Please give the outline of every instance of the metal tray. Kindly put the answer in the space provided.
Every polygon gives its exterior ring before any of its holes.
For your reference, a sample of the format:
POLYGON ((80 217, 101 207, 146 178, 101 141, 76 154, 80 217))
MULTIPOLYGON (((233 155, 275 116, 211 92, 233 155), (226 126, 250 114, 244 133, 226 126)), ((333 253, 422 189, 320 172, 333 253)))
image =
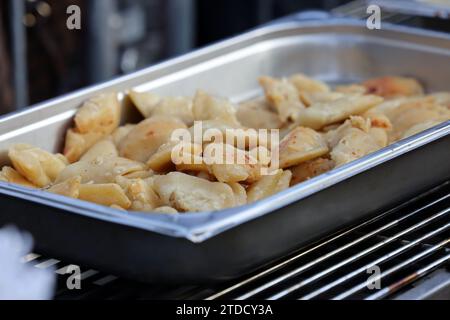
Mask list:
MULTIPOLYGON (((376 214, 380 211, 450 178, 450 121, 255 204, 214 213, 202 213, 173 216, 126 213, 100 206, 0 182, 0 225, 12 223, 31 232, 36 239, 38 250, 50 255, 124 276, 150 282, 193 283, 232 278, 246 273, 295 249, 376 214)), ((399 74, 417 77, 432 91, 447 89, 450 70, 450 37, 443 34, 383 24, 383 30, 369 31, 362 22, 334 19, 323 21, 291 21, 265 27, 125 77, 62 97, 0 119, 0 164, 7 164, 6 152, 10 144, 20 142, 30 143, 55 152, 61 150, 64 135, 77 108, 86 99, 101 92, 115 90, 121 92, 134 87, 140 90, 153 90, 162 94, 189 95, 199 88, 240 101, 258 93, 257 77, 266 74, 279 76, 302 72, 332 83, 343 83, 386 74, 399 74)), ((136 120, 138 116, 127 99, 123 99, 126 120, 136 120)))

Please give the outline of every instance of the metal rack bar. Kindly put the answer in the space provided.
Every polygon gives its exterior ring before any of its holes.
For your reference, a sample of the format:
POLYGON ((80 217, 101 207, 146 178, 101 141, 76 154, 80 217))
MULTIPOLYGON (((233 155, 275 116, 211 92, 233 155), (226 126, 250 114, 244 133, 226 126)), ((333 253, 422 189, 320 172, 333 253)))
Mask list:
MULTIPOLYGON (((435 204, 445 200, 445 199, 450 198, 450 194, 443 197, 416 210, 377 229, 347 244, 324 255, 310 262, 295 269, 288 273, 278 277, 268 282, 263 285, 256 288, 238 297, 237 300, 241 300, 250 298, 272 287, 285 281, 290 278, 299 274, 311 268, 321 262, 328 259, 349 248, 353 247, 361 242, 374 236, 385 230, 397 225, 403 221, 419 213, 435 204)), ((372 248, 366 250, 365 249, 364 254, 371 252, 378 248, 372 248)), ((272 298, 279 298, 281 297, 275 296, 272 298)), ((363 255, 363 252, 359 253, 363 255)))
POLYGON ((433 262, 425 267, 418 270, 399 281, 388 287, 383 289, 372 295, 364 299, 366 300, 372 300, 381 299, 391 294, 396 292, 405 286, 425 276, 438 267, 446 262, 450 261, 450 254, 449 254, 433 262))
POLYGON ((302 300, 308 300, 314 298, 335 287, 338 285, 343 283, 374 266, 389 260, 413 247, 418 245, 425 240, 429 239, 434 236, 450 228, 450 224, 448 224, 431 232, 389 253, 373 261, 334 281, 312 292, 307 295, 300 298, 302 300))
MULTIPOLYGON (((386 239, 336 264, 318 273, 313 276, 303 280, 301 282, 289 287, 278 293, 271 296, 268 300, 276 300, 282 298, 295 291, 313 282, 318 280, 335 271, 381 248, 397 240, 401 239, 401 237, 408 234, 441 217, 449 212, 450 212, 450 207, 449 209, 442 211, 428 219, 424 220, 417 224, 398 233, 394 236, 386 239)), ((448 228, 450 224, 445 227, 448 228)), ((390 228, 391 226, 387 227, 390 228)))
MULTIPOLYGON (((438 244, 427 249, 395 266, 382 273, 377 277, 372 280, 380 280, 405 267, 408 265, 418 261, 431 254, 440 250, 445 247, 449 242, 450 244, 450 239, 446 239, 438 244)), ((341 300, 347 298, 361 290, 366 288, 366 283, 362 283, 357 285, 333 298, 333 300, 341 300)), ((449 258, 445 258, 443 262, 441 258, 435 262, 443 263, 449 258)))

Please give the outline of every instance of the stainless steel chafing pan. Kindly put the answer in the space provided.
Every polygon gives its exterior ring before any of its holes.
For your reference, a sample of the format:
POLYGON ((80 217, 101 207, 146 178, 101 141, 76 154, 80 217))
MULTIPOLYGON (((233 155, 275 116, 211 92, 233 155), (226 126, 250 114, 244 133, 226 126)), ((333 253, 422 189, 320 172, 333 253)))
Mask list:
MULTIPOLYGON (((176 216, 128 213, 0 182, 0 225, 12 223, 30 231, 36 238, 38 249, 54 256, 141 280, 157 282, 198 282, 236 277, 314 240, 374 215, 384 209, 450 178, 450 121, 401 142, 255 204, 214 213, 187 214, 176 216)), ((430 91, 449 90, 450 60, 450 37, 443 34, 383 24, 383 30, 369 31, 361 22, 331 19, 326 21, 285 22, 265 27, 125 77, 44 103, 19 113, 0 118, 0 164, 6 164, 8 145, 19 142, 30 143, 55 152, 61 149, 65 132, 76 110, 85 99, 101 92, 114 90, 122 93, 131 88, 171 95, 192 95, 198 87, 238 101, 258 94, 257 77, 265 74, 280 76, 301 72, 331 83, 344 83, 387 74, 414 76, 422 81, 430 91)), ((126 99, 122 99, 126 120, 139 119, 137 114, 126 99)))

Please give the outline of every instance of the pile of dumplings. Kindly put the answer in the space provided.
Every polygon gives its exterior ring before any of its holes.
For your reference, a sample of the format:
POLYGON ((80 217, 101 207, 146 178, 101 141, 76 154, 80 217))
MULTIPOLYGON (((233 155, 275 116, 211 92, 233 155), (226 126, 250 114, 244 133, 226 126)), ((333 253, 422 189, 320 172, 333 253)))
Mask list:
MULTIPOLYGON (((260 77, 259 81, 264 93, 262 97, 236 105, 225 99, 200 91, 193 97, 163 97, 150 93, 128 92, 129 98, 145 119, 138 124, 121 124, 122 107, 116 93, 103 94, 86 101, 75 115, 73 127, 67 131, 63 153, 55 154, 27 144, 12 145, 9 150, 10 166, 5 166, 0 173, 0 181, 17 184, 122 210, 171 214, 190 212, 210 212, 252 203, 267 197, 383 148, 392 143, 420 132, 450 119, 450 92, 425 95, 423 87, 415 79, 389 76, 369 80, 363 83, 332 87, 299 73, 287 78, 260 77), (202 121, 203 130, 214 128, 222 132, 231 129, 279 129, 281 138, 279 145, 279 167, 272 175, 261 175, 261 168, 271 166, 268 161, 261 159, 252 164, 208 164, 204 162, 174 164, 171 153, 175 145, 170 138, 176 129, 192 130, 195 121, 202 121)), ((202 148, 192 141, 187 148, 198 159, 202 159, 202 148)), ((226 149, 250 157, 250 150, 223 143, 226 149)))

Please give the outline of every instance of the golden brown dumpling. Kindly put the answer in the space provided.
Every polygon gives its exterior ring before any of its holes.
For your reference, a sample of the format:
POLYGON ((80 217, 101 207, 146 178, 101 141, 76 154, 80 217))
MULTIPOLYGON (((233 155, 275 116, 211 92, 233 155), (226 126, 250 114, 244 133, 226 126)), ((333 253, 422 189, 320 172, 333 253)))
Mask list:
POLYGON ((79 194, 79 199, 86 201, 91 202, 109 207, 113 206, 117 206, 124 209, 129 209, 131 205, 131 202, 126 195, 122 188, 118 185, 113 183, 107 184, 84 184, 80 185, 79 194))
POLYGON ((119 147, 120 156, 145 163, 154 153, 156 153, 160 146, 166 143, 170 140, 172 133, 177 129, 187 129, 186 125, 178 119, 163 117, 160 116, 147 119, 138 124, 127 136, 122 142, 119 147))
POLYGON ((439 92, 430 95, 435 101, 437 104, 445 106, 449 109, 450 109, 450 92, 439 92))
POLYGON ((75 176, 61 183, 54 185, 46 190, 46 191, 57 194, 77 199, 79 197, 81 181, 82 180, 81 176, 75 176))
POLYGON ((335 92, 347 94, 365 94, 367 91, 366 87, 362 86, 364 85, 356 84, 351 84, 347 85, 342 85, 338 86, 335 88, 335 92))
POLYGON ((244 126, 248 128, 261 129, 275 129, 280 128, 283 124, 279 117, 276 113, 271 110, 269 104, 263 99, 257 99, 240 104, 237 113, 237 118, 240 123, 244 126))
POLYGON ((105 135, 111 134, 120 124, 121 108, 116 93, 110 93, 104 94, 92 98, 83 104, 83 105, 77 113, 75 117, 75 126, 78 132, 82 134, 96 132, 105 135))
POLYGON ((149 183, 142 179, 129 179, 119 176, 116 179, 117 184, 119 184, 125 192, 127 196, 131 201, 131 205, 129 209, 135 211, 145 211, 149 212, 160 205, 160 200, 158 196, 152 188, 149 183))
POLYGON ((190 165, 195 164, 195 158, 197 158, 198 165, 203 163, 202 152, 202 146, 188 142, 172 141, 168 143, 161 146, 155 154, 153 154, 147 162, 147 166, 151 169, 157 172, 163 172, 168 171, 174 167, 174 165, 190 165))
POLYGON ((128 125, 121 126, 114 131, 111 136, 112 138, 112 140, 116 146, 117 147, 119 146, 126 137, 136 126, 135 124, 126 124, 128 125))
POLYGON ((96 132, 82 134, 77 132, 73 129, 69 129, 66 134, 65 147, 63 153, 70 163, 73 163, 79 160, 83 154, 104 137, 104 135, 100 133, 96 132))
POLYGON ((247 204, 247 194, 246 190, 241 184, 237 183, 229 183, 228 185, 231 187, 235 196, 236 206, 241 206, 247 204))
POLYGON ((312 93, 323 93, 330 92, 331 90, 329 86, 325 83, 321 81, 314 79, 311 78, 303 74, 295 74, 290 77, 289 76, 289 81, 294 85, 299 93, 305 92, 312 93))
POLYGON ((15 169, 30 182, 39 187, 45 187, 53 183, 60 173, 65 168, 67 164, 63 158, 33 146, 25 144, 16 144, 11 147, 9 151, 9 157, 11 160, 15 169))
POLYGON ((300 99, 298 91, 294 85, 286 79, 277 79, 269 77, 261 77, 259 81, 265 92, 266 98, 267 100, 278 114, 280 119, 283 123, 289 120, 297 120, 301 110, 305 108, 305 106, 300 99))
POLYGON ((10 167, 6 166, 4 167, 3 167, 0 173, 0 181, 16 184, 27 187, 32 188, 36 188, 36 186, 26 179, 19 173, 14 169, 10 167))
POLYGON ((302 92, 301 94, 300 92, 300 97, 303 102, 305 106, 309 107, 312 105, 319 103, 330 103, 342 98, 346 96, 345 95, 341 93, 335 92, 302 92))
POLYGON ((330 102, 318 102, 305 109, 300 112, 297 123, 300 125, 312 128, 317 130, 331 124, 340 122, 353 115, 360 115, 376 105, 382 103, 383 99, 377 96, 369 95, 344 95, 346 96, 330 102))
POLYGON ((143 169, 145 170, 141 170, 132 172, 122 175, 124 177, 130 179, 146 179, 151 177, 154 176, 154 172, 151 170, 143 169))
POLYGON ((402 139, 404 139, 414 135, 431 128, 441 123, 442 123, 442 121, 430 120, 431 121, 422 122, 415 125, 414 125, 404 132, 401 138, 402 139))
POLYGON ((312 129, 303 127, 298 127, 293 130, 280 142, 279 151, 279 168, 288 168, 321 156, 327 154, 329 150, 326 142, 320 133, 317 132, 312 129))
POLYGON ((97 96, 92 98, 86 102, 82 106, 75 116, 75 127, 67 131, 64 152, 64 154, 71 164, 78 161, 85 152, 98 142, 111 134, 116 130, 120 123, 121 111, 121 107, 116 93, 110 93, 97 96))
POLYGON ((170 215, 177 214, 178 214, 178 211, 175 209, 171 207, 167 206, 162 206, 164 207, 159 207, 152 210, 153 213, 166 214, 170 215))
POLYGON ((215 176, 218 181, 230 183, 237 182, 244 182, 251 183, 259 179, 261 175, 261 166, 257 159, 250 156, 248 152, 235 148, 231 145, 223 144, 210 144, 205 149, 204 158, 210 172, 215 176), (216 157, 220 153, 223 157, 216 157))
POLYGON ((332 159, 338 167, 358 159, 387 146, 387 132, 379 127, 377 131, 372 129, 370 124, 370 120, 366 120, 360 117, 352 117, 351 119, 346 121, 343 125, 334 131, 327 133, 328 140, 332 149, 330 154, 332 159))
POLYGON ((136 107, 142 115, 146 118, 148 118, 152 116, 152 112, 155 105, 157 105, 160 100, 159 96, 151 93, 143 92, 138 92, 133 90, 128 93, 131 100, 136 107))
POLYGON ((196 94, 193 104, 193 112, 195 121, 215 120, 230 126, 235 127, 240 127, 241 125, 238 121, 236 117, 236 110, 229 100, 223 98, 215 97, 203 91, 199 90, 196 94))
POLYGON ((291 171, 287 170, 284 171, 280 169, 276 171, 273 175, 268 175, 264 176, 257 182, 250 186, 247 193, 248 199, 248 203, 252 203, 270 196, 289 188, 292 176, 291 171))
POLYGON ((105 139, 97 143, 92 147, 81 157, 80 161, 90 161, 94 160, 99 157, 118 157, 118 151, 111 139, 105 139))
POLYGON ((180 212, 204 212, 215 211, 232 207, 236 205, 235 195, 231 187, 224 183, 216 182, 212 182, 185 174, 177 172, 173 172, 163 176, 156 176, 154 179, 154 188, 164 204, 174 208, 180 212))
POLYGON ((98 157, 89 161, 83 161, 77 162, 68 166, 60 172, 56 181, 58 183, 60 183, 76 176, 81 176, 82 180, 82 183, 94 183, 99 184, 110 183, 114 183, 117 176, 121 176, 145 170, 145 164, 124 158, 116 157, 106 156, 104 157, 98 157))
POLYGON ((142 93, 131 91, 129 95, 133 102, 141 113, 147 118, 154 116, 161 116, 174 117, 179 119, 189 126, 193 124, 194 120, 193 109, 193 103, 191 98, 183 97, 161 97, 152 93, 142 93))
POLYGON ((386 76, 384 77, 370 79, 364 82, 363 85, 367 90, 367 93, 376 95, 381 96, 385 98, 404 97, 420 95, 424 94, 424 90, 421 85, 416 79, 403 77, 386 76))
POLYGON ((367 119, 371 122, 370 123, 371 127, 376 128, 380 128, 385 130, 388 131, 392 130, 392 124, 390 120, 385 114, 381 113, 374 108, 361 115, 362 118, 367 119))
POLYGON ((335 165, 333 160, 328 159, 324 158, 318 158, 304 163, 292 168, 291 167, 292 175, 291 185, 295 185, 313 178, 329 171, 333 169, 335 165))
POLYGON ((385 113, 392 123, 393 129, 389 135, 390 141, 393 142, 402 138, 409 129, 421 123, 430 122, 438 123, 450 120, 450 110, 444 106, 435 103, 434 99, 427 98, 404 103, 397 107, 386 112, 385 113))

